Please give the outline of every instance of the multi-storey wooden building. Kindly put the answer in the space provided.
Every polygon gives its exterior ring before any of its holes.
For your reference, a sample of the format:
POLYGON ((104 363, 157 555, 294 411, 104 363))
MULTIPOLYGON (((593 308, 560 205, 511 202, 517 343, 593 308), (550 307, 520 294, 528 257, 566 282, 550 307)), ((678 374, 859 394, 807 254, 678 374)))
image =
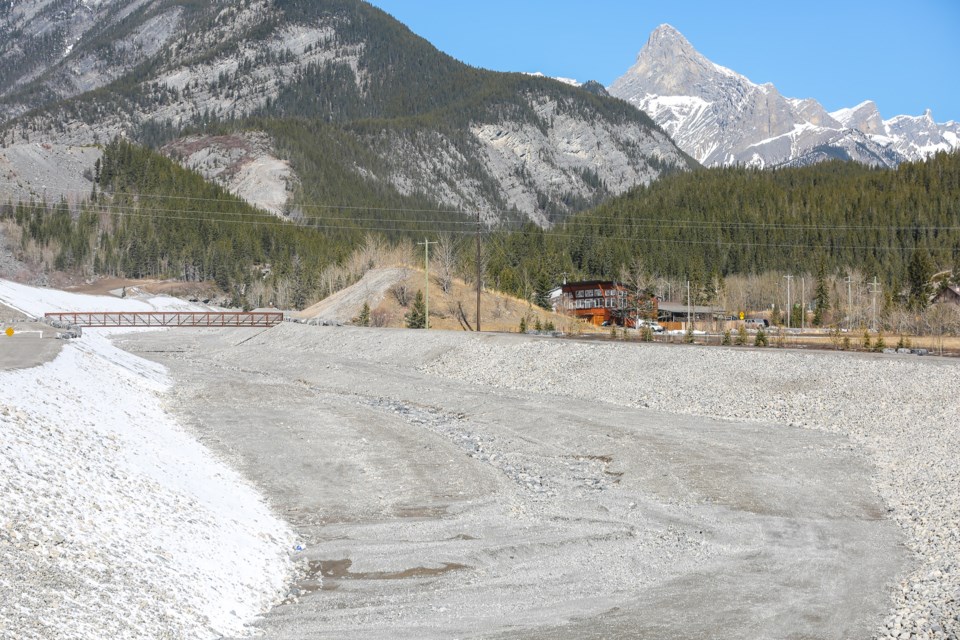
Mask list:
POLYGON ((612 325, 634 327, 639 313, 640 318, 656 319, 658 312, 658 302, 655 296, 645 297, 638 302, 635 295, 623 284, 613 281, 594 281, 565 283, 552 292, 554 310, 581 318, 597 326, 612 325))

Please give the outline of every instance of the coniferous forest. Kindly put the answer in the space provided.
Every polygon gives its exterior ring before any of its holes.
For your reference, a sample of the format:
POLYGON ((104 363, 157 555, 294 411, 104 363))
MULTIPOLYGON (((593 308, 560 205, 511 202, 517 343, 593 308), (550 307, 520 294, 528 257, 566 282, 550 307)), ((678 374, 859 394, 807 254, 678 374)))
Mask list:
MULTIPOLYGON (((808 167, 764 171, 740 168, 704 169, 673 175, 569 218, 550 229, 515 224, 483 229, 485 284, 490 287, 546 305, 546 293, 563 279, 614 278, 639 258, 650 272, 690 280, 697 289, 728 275, 795 271, 841 273, 851 268, 882 281, 887 291, 908 291, 910 280, 953 268, 960 254, 960 155, 941 153, 924 162, 904 164, 892 171, 837 161, 808 167)), ((375 194, 368 194, 369 207, 308 209, 298 222, 289 222, 257 209, 157 153, 125 141, 113 141, 94 170, 96 186, 87 201, 71 207, 65 202, 6 203, 0 216, 22 228, 21 246, 31 243, 48 249, 54 270, 76 269, 95 274, 214 281, 238 304, 246 304, 245 294, 256 279, 282 279, 290 283, 292 305, 301 307, 331 292, 319 285, 322 270, 343 261, 372 234, 394 243, 448 235, 460 239, 463 272, 474 270, 472 242, 475 229, 462 214, 417 208, 416 203, 391 201, 388 207, 377 207, 375 194)))
POLYGON ((506 290, 516 293, 518 276, 524 271, 536 281, 557 282, 563 273, 577 277, 614 277, 639 256, 652 272, 691 280, 697 287, 718 276, 761 273, 769 271, 814 273, 822 266, 835 273, 854 268, 896 289, 906 286, 911 262, 917 259, 929 264, 929 271, 950 269, 960 255, 960 154, 938 154, 924 162, 903 164, 895 170, 874 169, 855 163, 836 161, 800 168, 761 170, 738 168, 705 169, 667 177, 570 218, 547 232, 531 226, 517 232, 495 234, 491 273, 506 290))

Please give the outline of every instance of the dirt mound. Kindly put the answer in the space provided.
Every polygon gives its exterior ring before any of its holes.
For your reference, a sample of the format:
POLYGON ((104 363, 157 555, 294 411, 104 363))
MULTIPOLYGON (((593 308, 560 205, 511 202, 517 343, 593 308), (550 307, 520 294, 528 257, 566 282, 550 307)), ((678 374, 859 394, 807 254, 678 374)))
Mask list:
MULTIPOLYGON (((417 291, 424 291, 426 284, 423 270, 407 267, 372 269, 357 283, 297 313, 295 317, 318 323, 343 324, 352 322, 359 314, 365 302, 370 305, 372 325, 387 327, 403 327, 417 291), (398 288, 405 290, 400 296, 395 293, 398 288)), ((574 319, 543 310, 523 300, 491 291, 483 291, 481 302, 481 326, 484 331, 517 331, 522 318, 526 318, 527 326, 533 330, 538 320, 545 329, 549 323, 558 330, 570 333, 585 330, 574 319)), ((476 322, 476 296, 474 285, 455 278, 445 293, 436 281, 431 279, 429 291, 430 327, 434 329, 474 330, 476 322)))
POLYGON ((378 308, 384 300, 390 288, 399 283, 407 280, 411 272, 409 268, 397 267, 396 268, 374 269, 369 271, 356 283, 295 314, 295 316, 304 319, 335 323, 348 323, 359 314, 365 302, 373 309, 378 308))

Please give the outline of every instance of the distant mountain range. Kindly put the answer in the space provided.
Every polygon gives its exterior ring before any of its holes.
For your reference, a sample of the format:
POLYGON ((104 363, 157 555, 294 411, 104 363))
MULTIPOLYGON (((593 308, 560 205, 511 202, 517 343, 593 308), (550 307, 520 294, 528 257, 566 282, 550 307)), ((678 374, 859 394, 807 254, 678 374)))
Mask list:
POLYGON ((771 85, 759 85, 704 58, 673 28, 665 24, 653 32, 633 67, 610 87, 520 73, 496 73, 468 66, 439 51, 384 12, 360 0, 0 0, 0 200, 22 197, 84 197, 92 189, 93 168, 102 144, 119 135, 158 150, 267 211, 296 218, 312 207, 339 205, 458 210, 489 222, 527 220, 545 226, 668 174, 704 165, 785 166, 841 158, 885 167, 958 147, 958 123, 936 124, 929 115, 882 120, 873 102, 828 114, 817 101, 785 98, 771 85))
POLYGON ((772 84, 755 84, 740 74, 712 62, 701 54, 671 25, 661 25, 651 35, 631 68, 608 88, 610 94, 630 102, 647 113, 689 154, 706 166, 742 165, 760 167, 807 165, 828 159, 853 160, 871 165, 892 167, 906 160, 920 160, 937 151, 951 151, 960 148, 960 122, 936 123, 928 110, 923 116, 899 116, 883 121, 874 102, 868 101, 850 109, 828 112, 815 99, 796 99, 782 96, 772 84))
POLYGON ((284 216, 312 206, 339 204, 455 209, 472 216, 478 210, 487 222, 520 218, 543 225, 672 172, 697 166, 647 115, 613 98, 548 79, 478 70, 448 57, 381 10, 358 0, 20 0, 0 5, 0 197, 89 193, 97 146, 119 135, 158 149, 262 207, 284 216))

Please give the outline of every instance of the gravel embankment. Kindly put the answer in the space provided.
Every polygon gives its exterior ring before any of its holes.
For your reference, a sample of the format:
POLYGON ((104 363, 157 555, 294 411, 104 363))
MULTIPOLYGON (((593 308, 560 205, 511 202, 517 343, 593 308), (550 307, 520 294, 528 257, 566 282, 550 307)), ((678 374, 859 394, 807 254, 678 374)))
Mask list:
POLYGON ((871 455, 877 466, 873 484, 904 532, 915 561, 892 591, 890 615, 876 637, 956 639, 960 636, 960 401, 960 363, 930 358, 680 346, 562 342, 547 340, 520 341, 468 340, 420 368, 423 372, 497 387, 603 401, 682 414, 758 421, 845 434, 851 443, 871 455))

